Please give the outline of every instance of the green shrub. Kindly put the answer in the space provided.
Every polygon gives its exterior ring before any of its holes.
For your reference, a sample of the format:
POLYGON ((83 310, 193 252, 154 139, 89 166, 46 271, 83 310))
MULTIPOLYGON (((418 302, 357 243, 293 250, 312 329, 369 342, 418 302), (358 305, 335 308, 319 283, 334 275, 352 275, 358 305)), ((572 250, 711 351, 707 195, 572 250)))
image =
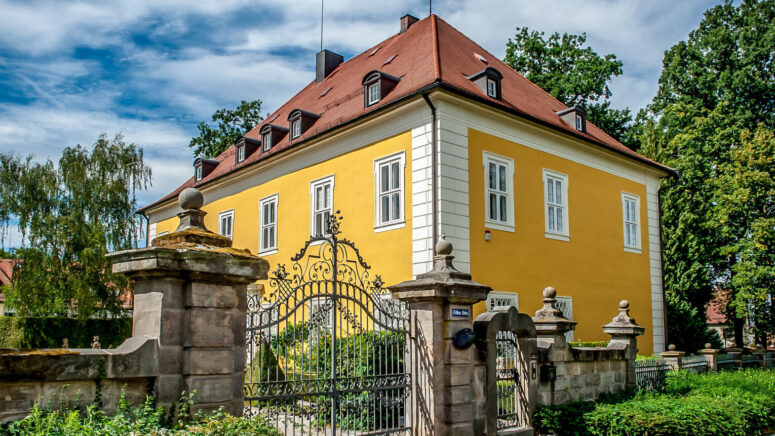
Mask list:
POLYGON ((568 345, 572 347, 580 347, 584 348, 589 347, 605 347, 608 345, 609 341, 575 341, 573 342, 569 342, 568 345))
POLYGON ((223 435, 227 436, 252 435, 277 436, 281 433, 262 417, 245 418, 232 416, 219 411, 211 415, 200 413, 193 417, 189 415, 191 397, 182 397, 175 410, 177 421, 173 422, 170 416, 164 409, 156 407, 152 398, 148 397, 143 405, 139 407, 130 406, 122 395, 115 414, 107 415, 93 405, 83 410, 73 409, 51 410, 35 404, 29 415, 23 419, 0 428, 0 433, 14 435, 34 436, 55 435, 83 435, 106 436, 131 434, 144 435, 194 435, 208 436, 223 435))
POLYGON ((69 348, 90 348, 94 336, 98 336, 102 348, 118 347, 126 338, 131 337, 132 323, 132 318, 92 319, 81 320, 68 318, 56 318, 0 316, 0 348, 23 349, 56 348, 61 347, 64 338, 68 338, 69 348))
POLYGON ((542 433, 551 433, 559 435, 717 435, 755 435, 775 426, 775 371, 747 370, 746 371, 705 374, 696 374, 686 371, 669 373, 664 389, 659 392, 642 392, 603 398, 596 403, 588 402, 578 402, 555 406, 539 406, 534 416, 535 428, 542 433))

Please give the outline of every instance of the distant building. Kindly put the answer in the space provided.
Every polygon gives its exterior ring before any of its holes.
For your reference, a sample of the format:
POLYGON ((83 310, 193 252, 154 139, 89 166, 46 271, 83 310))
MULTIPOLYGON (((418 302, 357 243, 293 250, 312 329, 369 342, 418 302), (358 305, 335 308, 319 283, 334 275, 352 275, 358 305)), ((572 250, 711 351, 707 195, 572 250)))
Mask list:
POLYGON ((0 315, 5 315, 5 295, 3 291, 6 286, 10 286, 13 269, 18 260, 14 259, 0 259, 0 315))

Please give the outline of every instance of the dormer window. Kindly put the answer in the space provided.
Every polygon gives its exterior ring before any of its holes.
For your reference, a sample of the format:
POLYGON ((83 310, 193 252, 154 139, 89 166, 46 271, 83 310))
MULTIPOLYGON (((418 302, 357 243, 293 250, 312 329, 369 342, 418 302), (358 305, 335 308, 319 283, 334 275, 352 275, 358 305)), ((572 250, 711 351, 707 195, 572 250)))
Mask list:
POLYGON ((498 70, 492 67, 486 67, 485 69, 467 77, 470 80, 478 87, 489 97, 495 99, 501 99, 501 83, 503 76, 498 70))
POLYGON ((488 78, 487 79, 487 94, 488 96, 493 98, 497 98, 497 83, 494 79, 488 78))
POLYGON ((270 124, 265 124, 260 130, 262 141, 262 148, 264 152, 270 151, 272 147, 280 143, 280 142, 286 135, 289 131, 289 129, 278 125, 270 124))
POLYGON ((241 162, 245 160, 246 152, 246 148, 244 144, 237 147, 237 162, 241 162))
POLYGON ((375 83, 368 86, 368 100, 367 105, 370 106, 379 102, 380 98, 380 88, 379 83, 375 83))
POLYGON ((297 119, 292 121, 291 126, 291 137, 295 139, 301 135, 301 119, 297 119))
POLYGON ((565 123, 574 128, 579 132, 586 133, 586 112, 584 108, 580 106, 574 106, 555 113, 565 122, 565 123))
POLYGON ((362 82, 364 89, 364 106, 368 107, 376 104, 383 100, 386 96, 401 79, 377 70, 367 73, 362 82))
POLYGON ((194 161, 195 175, 195 180, 196 182, 200 181, 206 177, 212 172, 219 163, 220 161, 208 159, 198 158, 194 161))
POLYGON ((256 139, 245 137, 240 137, 235 144, 236 150, 235 156, 235 160, 237 164, 243 162, 256 151, 259 147, 261 142, 256 139))
POLYGON ((320 116, 320 115, 299 109, 295 109, 290 112, 288 119, 290 125, 291 139, 295 139, 299 137, 311 128, 312 126, 320 116))

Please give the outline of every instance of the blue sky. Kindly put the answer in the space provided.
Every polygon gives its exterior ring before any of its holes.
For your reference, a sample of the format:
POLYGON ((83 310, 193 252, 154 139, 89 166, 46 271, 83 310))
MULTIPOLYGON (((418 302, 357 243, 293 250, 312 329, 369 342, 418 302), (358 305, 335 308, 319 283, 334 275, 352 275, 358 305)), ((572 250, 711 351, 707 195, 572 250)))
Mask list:
MULTIPOLYGON (((91 145, 100 133, 123 133, 126 139, 143 147, 154 174, 153 188, 139 197, 143 205, 171 191, 191 175, 193 158, 187 144, 196 133, 195 125, 221 107, 234 107, 241 100, 261 99, 267 112, 272 111, 314 78, 314 55, 320 46, 320 0, 284 2, 258 0, 51 1, 0 0, 0 151, 34 155, 39 159, 56 159, 64 147, 77 144, 91 145)), ((504 55, 506 42, 518 25, 546 32, 588 33, 588 43, 599 53, 615 53, 624 63, 624 75, 613 80, 613 106, 637 109, 648 103, 656 91, 663 53, 699 24, 704 11, 718 2, 695 0, 608 1, 600 0, 434 0, 434 12, 500 58, 504 55)), ((381 2, 348 0, 325 0, 324 46, 349 58, 397 32, 401 14, 410 13, 423 19, 428 13, 428 1, 400 0, 381 2)), ((19 245, 14 229, 5 238, 5 246, 19 245)))

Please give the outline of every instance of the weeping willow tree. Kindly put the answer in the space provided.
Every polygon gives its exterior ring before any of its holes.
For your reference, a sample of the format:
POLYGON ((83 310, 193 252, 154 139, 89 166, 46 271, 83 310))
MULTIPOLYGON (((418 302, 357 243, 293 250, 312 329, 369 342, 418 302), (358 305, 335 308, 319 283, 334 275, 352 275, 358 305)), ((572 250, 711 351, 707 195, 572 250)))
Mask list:
POLYGON ((111 139, 102 134, 90 150, 79 145, 66 148, 57 164, 49 160, 42 163, 34 161, 32 156, 22 157, 11 154, 0 154, 0 223, 6 231, 12 223, 17 225, 26 242, 14 252, 21 261, 14 273, 12 287, 6 291, 7 305, 24 316, 76 316, 83 319, 95 316, 106 316, 118 313, 121 306, 121 295, 130 289, 125 277, 113 274, 105 256, 108 252, 134 247, 143 227, 135 214, 137 203, 136 193, 150 187, 151 171, 143 160, 143 150, 134 144, 127 144, 120 134, 111 139))

